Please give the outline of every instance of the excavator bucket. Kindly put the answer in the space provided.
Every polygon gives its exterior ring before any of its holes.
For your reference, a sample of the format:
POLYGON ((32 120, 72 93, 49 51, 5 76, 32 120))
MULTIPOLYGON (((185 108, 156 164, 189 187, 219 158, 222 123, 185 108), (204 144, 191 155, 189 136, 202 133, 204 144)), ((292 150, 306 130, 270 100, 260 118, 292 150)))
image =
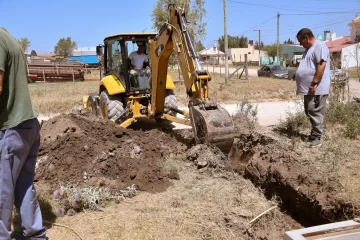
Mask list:
POLYGON ((216 103, 216 106, 209 108, 203 105, 190 106, 189 111, 190 118, 194 133, 196 144, 209 144, 213 145, 217 147, 224 152, 228 152, 231 148, 233 143, 234 137, 234 126, 232 118, 228 112, 223 108, 216 103))

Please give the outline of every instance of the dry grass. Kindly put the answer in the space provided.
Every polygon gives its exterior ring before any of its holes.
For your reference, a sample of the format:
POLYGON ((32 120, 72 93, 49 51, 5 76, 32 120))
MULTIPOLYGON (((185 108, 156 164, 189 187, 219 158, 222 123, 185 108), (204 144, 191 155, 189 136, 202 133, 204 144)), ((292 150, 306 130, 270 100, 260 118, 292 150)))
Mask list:
MULTIPOLYGON (((117 205, 112 205, 103 209, 103 212, 90 212, 77 214, 73 217, 58 218, 55 222, 71 226, 85 239, 188 239, 248 239, 240 229, 244 229, 245 225, 253 218, 277 203, 266 200, 262 193, 248 181, 241 179, 234 181, 229 181, 222 178, 215 178, 200 174, 194 171, 174 163, 183 170, 180 172, 181 180, 173 182, 176 183, 165 192, 157 194, 143 193, 131 199, 126 199, 117 205)), ((53 227, 48 232, 48 237, 56 239, 78 239, 72 232, 64 228, 53 227)), ((282 217, 280 211, 276 210, 264 216, 254 223, 253 227, 266 225, 270 222, 282 217)))
MULTIPOLYGON (((226 86, 224 83, 225 81, 223 76, 217 73, 210 82, 210 96, 220 103, 230 104, 233 103, 238 103, 244 99, 260 102, 265 101, 271 101, 299 99, 299 97, 295 95, 296 85, 294 81, 281 79, 253 77, 249 77, 249 80, 240 80, 230 81, 226 86)), ((186 106, 188 100, 185 91, 185 87, 181 81, 176 84, 177 87, 175 93, 180 103, 186 106)), ((169 72, 174 81, 179 81, 179 77, 177 72, 169 72)))
MULTIPOLYGON (((244 99, 251 101, 261 101, 284 100, 296 99, 298 98, 295 94, 295 81, 265 78, 250 77, 248 81, 240 80, 232 81, 227 85, 223 84, 223 77, 216 75, 210 83, 210 89, 211 97, 220 103, 226 104, 229 103, 238 103, 244 99)), ((40 83, 29 84, 30 91, 33 103, 38 112, 42 114, 52 114, 69 112, 76 106, 81 106, 82 102, 82 96, 90 93, 97 92, 99 81, 86 81, 84 82, 40 83)), ((177 83, 175 91, 179 104, 187 107, 188 101, 185 91, 185 86, 181 83, 177 83)), ((97 69, 86 75, 91 78, 98 77, 97 69)), ((178 73, 169 71, 170 75, 173 77, 174 81, 178 81, 178 73)))
POLYGON ((82 96, 93 92, 97 92, 99 81, 91 81, 89 82, 81 82, 45 83, 39 83, 29 84, 30 93, 34 106, 38 112, 42 114, 46 114, 63 113, 71 111, 75 106, 81 106, 82 102, 82 96))

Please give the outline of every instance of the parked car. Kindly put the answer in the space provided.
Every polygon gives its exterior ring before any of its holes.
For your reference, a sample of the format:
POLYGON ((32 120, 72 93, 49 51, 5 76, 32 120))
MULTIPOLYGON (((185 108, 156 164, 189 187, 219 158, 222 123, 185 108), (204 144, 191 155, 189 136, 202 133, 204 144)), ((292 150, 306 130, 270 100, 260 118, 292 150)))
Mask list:
POLYGON ((347 81, 349 80, 349 76, 348 72, 346 72, 341 69, 333 69, 331 65, 330 68, 330 77, 331 81, 347 81))
POLYGON ((288 79, 289 78, 288 74, 289 74, 288 70, 284 67, 280 65, 272 64, 267 64, 269 65, 265 65, 260 69, 258 71, 258 76, 267 77, 271 77, 288 79))

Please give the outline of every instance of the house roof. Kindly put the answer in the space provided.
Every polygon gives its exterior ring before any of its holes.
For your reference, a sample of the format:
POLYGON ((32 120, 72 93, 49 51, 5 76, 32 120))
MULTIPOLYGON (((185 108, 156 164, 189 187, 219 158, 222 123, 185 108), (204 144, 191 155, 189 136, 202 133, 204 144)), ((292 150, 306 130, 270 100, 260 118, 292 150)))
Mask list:
POLYGON ((37 53, 37 56, 40 57, 47 58, 51 58, 55 56, 55 53, 37 53))
POLYGON ((205 49, 199 52, 198 54, 201 56, 224 56, 225 54, 225 53, 217 49, 218 48, 210 47, 212 48, 205 49))
POLYGON ((333 40, 329 40, 325 41, 326 44, 330 51, 331 52, 338 52, 342 50, 344 48, 348 46, 352 45, 351 40, 351 36, 342 36, 344 37, 340 37, 333 40))

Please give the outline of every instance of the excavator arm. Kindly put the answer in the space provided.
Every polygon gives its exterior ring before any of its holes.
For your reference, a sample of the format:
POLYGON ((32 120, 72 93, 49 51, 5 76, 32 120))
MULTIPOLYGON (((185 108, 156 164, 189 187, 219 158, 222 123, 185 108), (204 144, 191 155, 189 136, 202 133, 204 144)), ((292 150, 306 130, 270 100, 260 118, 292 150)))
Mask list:
POLYGON ((157 35, 153 40, 149 40, 151 62, 152 64, 152 90, 151 113, 152 117, 158 117, 162 115, 164 111, 164 106, 166 79, 170 55, 175 51, 184 80, 184 84, 186 88, 186 92, 189 98, 189 115, 196 143, 213 144, 226 152, 232 145, 234 137, 234 128, 231 116, 226 110, 209 97, 209 84, 211 77, 208 72, 203 69, 200 63, 191 38, 187 28, 185 13, 183 9, 174 4, 170 4, 168 8, 169 17, 168 22, 164 23, 157 35))

